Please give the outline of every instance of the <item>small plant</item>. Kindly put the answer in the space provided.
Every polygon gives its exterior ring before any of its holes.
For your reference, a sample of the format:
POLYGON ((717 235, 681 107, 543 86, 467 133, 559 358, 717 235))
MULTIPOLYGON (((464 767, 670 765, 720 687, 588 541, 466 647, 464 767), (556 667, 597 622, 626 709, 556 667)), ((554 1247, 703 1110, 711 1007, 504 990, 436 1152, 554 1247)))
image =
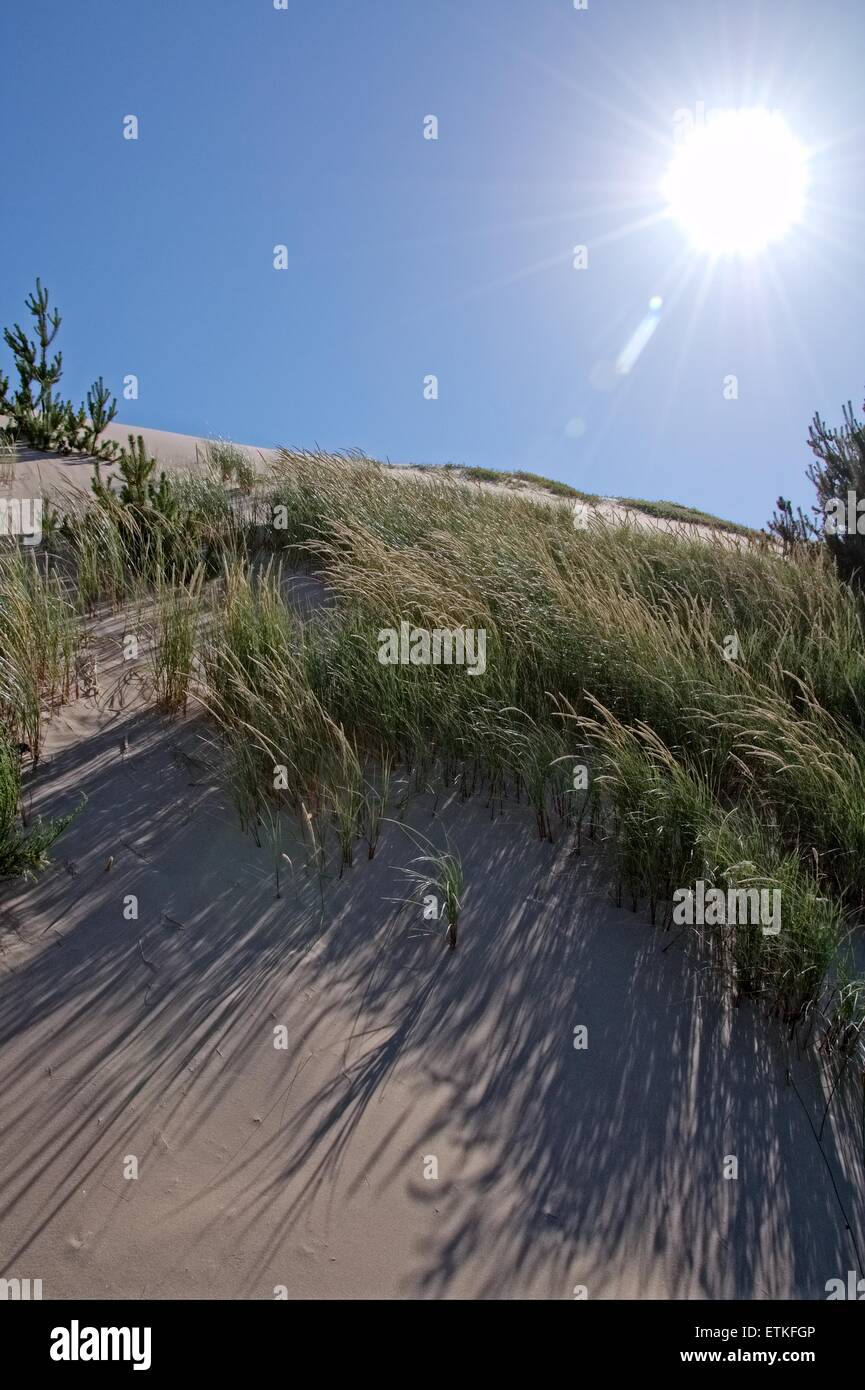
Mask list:
POLYGON ((233 733, 227 738, 227 766, 230 787, 242 829, 251 835, 256 844, 260 846, 260 822, 267 802, 262 787, 262 772, 260 752, 246 737, 233 733))
POLYGON ((326 788, 326 798, 336 829, 341 853, 340 878, 345 867, 352 867, 354 842, 360 831, 365 802, 363 791, 363 778, 356 749, 345 736, 341 729, 333 728, 338 748, 332 757, 332 769, 326 788))
POLYGON ((0 735, 0 879, 19 876, 31 877, 47 865, 49 848, 68 826, 74 817, 74 812, 50 822, 37 822, 25 833, 19 824, 19 806, 21 790, 20 750, 0 735))
MULTIPOLYGON (((118 499, 125 505, 143 509, 157 504, 165 498, 167 478, 165 472, 161 473, 158 482, 153 479, 157 465, 156 459, 149 455, 141 433, 136 437, 129 433, 128 444, 122 448, 118 459, 119 473, 122 483, 118 499)), ((96 464, 93 483, 94 494, 98 497, 104 496, 104 487, 96 464)))
POLYGON ((72 600, 59 576, 38 561, 35 552, 0 548, 0 724, 9 739, 28 744, 35 763, 39 759, 42 727, 46 711, 68 698, 80 635, 72 600))
POLYGON ((63 520, 62 515, 49 499, 44 498, 41 523, 42 539, 42 547, 49 552, 56 544, 61 533, 63 520))
POLYGON ((186 712, 195 653, 196 635, 201 604, 203 574, 200 568, 194 572, 188 585, 172 584, 164 587, 157 595, 158 608, 157 627, 153 650, 153 664, 157 696, 163 708, 170 713, 186 712))
POLYGON ((231 441, 223 440, 208 440, 204 446, 204 458, 211 475, 225 485, 234 483, 243 491, 248 491, 253 487, 255 480, 255 468, 247 452, 231 441))
POLYGON ((826 1008, 827 1023, 821 1045, 824 1051, 838 1053, 849 1058, 853 1056, 859 1046, 865 1024, 865 980, 854 975, 847 963, 842 961, 839 966, 833 990, 826 1008))
POLYGON ((106 489, 99 505, 91 505, 80 514, 64 516, 60 529, 61 538, 67 550, 74 571, 78 611, 83 614, 92 612, 101 598, 117 605, 128 593, 126 530, 121 524, 121 508, 110 489, 106 489))
POLYGON ((314 870, 318 879, 321 911, 324 912, 324 882, 327 866, 326 827, 321 820, 321 807, 320 798, 316 790, 311 788, 306 798, 301 798, 300 805, 302 836, 306 852, 306 870, 308 874, 314 870))
POLYGON ((77 442, 79 451, 98 459, 114 460, 118 453, 118 447, 112 440, 100 440, 100 436, 115 417, 117 412, 117 403, 100 376, 87 391, 87 409, 86 418, 81 427, 77 442))
POLYGON ((269 801, 265 801, 261 817, 264 824, 265 835, 271 852, 275 882, 275 899, 281 899, 281 876, 283 863, 287 863, 293 873, 293 864, 290 857, 283 849, 283 822, 281 809, 269 801))
POLYGON ((404 877, 416 885, 416 892, 409 898, 401 901, 418 903, 428 889, 434 889, 441 901, 442 914, 447 925, 446 938, 448 950, 454 950, 457 945, 464 887, 464 875, 461 860, 448 846, 445 850, 438 849, 429 838, 403 825, 401 827, 421 853, 399 870, 404 877))
MULTIPOLYGON (((817 493, 816 511, 823 523, 838 503, 847 504, 849 491, 853 493, 858 503, 865 495, 865 425, 854 413, 850 402, 843 408, 843 424, 839 429, 828 428, 817 412, 809 429, 809 446, 815 458, 806 473, 817 493)), ((865 582, 865 535, 860 534, 857 527, 851 531, 846 528, 824 526, 825 541, 843 579, 850 579, 858 575, 860 586, 865 582)))
MULTIPOLYGON (((103 481, 99 461, 95 463, 90 487, 99 506, 68 525, 68 534, 74 545, 80 541, 80 532, 88 528, 114 553, 120 553, 122 578, 119 593, 125 593, 128 578, 143 579, 157 587, 165 581, 189 582, 201 559, 208 560, 208 573, 213 572, 207 536, 211 533, 211 518, 196 513, 196 492, 189 493, 182 480, 173 479, 163 471, 155 478, 157 462, 148 452, 142 436, 130 436, 119 457, 119 477, 107 484, 103 481), (120 482, 119 490, 115 490, 114 482, 120 482)), ((225 525, 226 539, 230 528, 225 525)))
POLYGON ((364 828, 368 846, 368 859, 373 860, 379 840, 383 816, 390 794, 393 769, 393 759, 391 753, 384 747, 379 760, 377 782, 367 779, 365 783, 364 796, 364 828))
MULTIPOLYGON (((10 485, 15 478, 16 450, 14 441, 9 433, 4 430, 0 430, 0 485, 10 485)), ((0 376, 0 399, 2 396, 4 379, 0 376)), ((8 379, 5 384, 8 388, 8 379)))
POLYGON ((814 524, 803 512, 800 506, 794 515, 791 501, 780 496, 776 503, 776 510, 767 524, 768 532, 781 543, 782 554, 786 557, 792 554, 797 546, 803 545, 815 539, 817 533, 814 524))
POLYGON ((100 378, 88 390, 87 404, 75 409, 71 402, 54 393, 62 375, 62 352, 49 355, 62 321, 58 311, 49 309, 49 292, 37 277, 35 289, 24 303, 35 323, 35 335, 32 339, 18 323, 4 330, 4 338, 13 355, 18 381, 17 389, 10 395, 9 378, 0 373, 0 412, 7 414, 9 433, 38 450, 58 452, 95 452, 104 457, 112 457, 114 446, 107 442, 99 444, 99 436, 116 415, 116 403, 100 378))

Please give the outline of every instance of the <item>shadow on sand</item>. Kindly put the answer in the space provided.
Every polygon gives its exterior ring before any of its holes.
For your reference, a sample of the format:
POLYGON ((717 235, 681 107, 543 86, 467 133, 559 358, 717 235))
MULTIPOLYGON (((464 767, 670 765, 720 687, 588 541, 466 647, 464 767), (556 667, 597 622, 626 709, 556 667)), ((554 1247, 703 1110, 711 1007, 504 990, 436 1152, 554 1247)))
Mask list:
POLYGON ((826 1281, 858 1266, 826 1163, 860 1244, 863 1227, 861 1149, 836 1115, 818 1149, 805 1110, 819 1118, 821 1078, 813 1061, 790 1061, 775 1031, 745 1008, 727 1011, 672 939, 609 905, 591 858, 534 839, 531 815, 514 806, 493 822, 481 801, 451 807, 433 820, 428 799, 413 801, 410 820, 436 839, 446 830, 463 857, 467 885, 459 950, 447 953, 440 925, 389 901, 406 893, 398 869, 414 852, 397 825, 387 825, 374 861, 360 845, 355 866, 323 886, 305 870, 303 846, 286 832, 282 898, 276 899, 272 854, 242 835, 218 785, 218 760, 192 720, 177 726, 133 713, 102 727, 77 705, 52 730, 48 761, 33 783, 34 808, 53 815, 88 796, 84 809, 56 848, 57 864, 36 883, 0 896, 0 1273, 44 1278, 46 1297, 147 1296, 271 1297, 279 1284, 293 1297, 571 1297, 579 1284, 593 1297, 823 1297, 826 1281), (139 1160, 138 1181, 123 1178, 128 1155, 139 1160), (725 1157, 738 1159, 738 1178, 724 1179, 725 1157), (576 1026, 588 1028, 588 1047, 574 1048, 576 1026), (128 919, 128 894, 137 896, 138 920, 128 919), (285 1027, 288 1047, 276 1048, 274 1029, 285 1027))

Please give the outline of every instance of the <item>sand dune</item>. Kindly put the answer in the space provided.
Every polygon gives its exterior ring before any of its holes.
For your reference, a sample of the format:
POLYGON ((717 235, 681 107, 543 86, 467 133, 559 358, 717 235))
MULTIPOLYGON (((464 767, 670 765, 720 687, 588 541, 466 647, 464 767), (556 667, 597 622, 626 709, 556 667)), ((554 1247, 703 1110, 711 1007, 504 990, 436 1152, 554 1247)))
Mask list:
MULTIPOLYGON (((101 694, 66 706, 50 724, 46 756, 27 789, 32 811, 50 815, 87 801, 55 850, 56 864, 35 883, 0 893, 0 1273, 42 1279, 45 1298, 120 1297, 322 1298, 572 1298, 578 1285, 592 1298, 822 1298, 826 1281, 854 1267, 852 1246, 806 1111, 819 1118, 824 1081, 815 1062, 789 1060, 775 1033, 746 1008, 724 1011, 672 941, 610 903, 590 853, 537 841, 529 811, 515 805, 493 820, 483 800, 451 805, 413 800, 412 824, 437 835, 444 826, 465 860, 467 888, 459 951, 443 951, 439 925, 389 900, 406 894, 397 869, 411 854, 399 826, 387 825, 377 853, 319 888, 295 842, 277 899, 271 854, 241 833, 221 786, 221 754, 200 718, 168 723, 152 712, 118 657, 124 619, 114 614, 96 624, 101 694), (725 1155, 738 1156, 738 1180, 723 1179, 725 1155), (588 1048, 573 1047, 576 1026, 588 1027, 588 1048), (123 915, 130 893, 138 897, 137 921, 123 915)), ((823 1144, 855 1231, 863 1232, 861 1159, 833 1114, 823 1144)))
MULTIPOLYGON (((21 446, 11 482, 0 482, 0 497, 62 496, 70 491, 89 492, 92 473, 92 461, 78 457, 60 458, 21 446)), ((204 441, 198 437, 130 425, 115 424, 106 429, 104 436, 125 445, 129 434, 141 434, 148 449, 166 471, 194 471, 202 466, 196 452, 204 441)), ((748 544, 747 538, 737 533, 717 531, 697 523, 686 523, 648 514, 613 500, 604 500, 591 509, 613 522, 685 536, 710 536, 716 543, 735 546, 748 544)), ((541 505, 573 507, 573 503, 558 498, 542 489, 521 483, 518 495, 530 498, 541 505)), ((408 465, 393 464, 395 470, 423 480, 460 480, 437 469, 415 470, 408 465)), ((263 470, 277 455, 277 449, 243 444, 255 466, 263 470)), ((462 484, 513 497, 514 491, 500 483, 466 481, 462 484)), ((103 465, 103 474, 110 477, 110 469, 103 465)))

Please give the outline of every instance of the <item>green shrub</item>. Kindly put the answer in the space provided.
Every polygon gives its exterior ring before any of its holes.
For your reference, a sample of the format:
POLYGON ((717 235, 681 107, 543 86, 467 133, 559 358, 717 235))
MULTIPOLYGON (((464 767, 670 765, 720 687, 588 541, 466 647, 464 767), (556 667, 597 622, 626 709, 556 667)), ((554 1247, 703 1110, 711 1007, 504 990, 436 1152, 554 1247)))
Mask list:
POLYGON ((10 434, 39 450, 59 452, 82 452, 108 458, 113 456, 116 447, 109 441, 99 443, 99 437, 116 415, 116 403, 100 378, 89 388, 86 404, 76 410, 71 402, 54 393, 62 375, 62 352, 49 357, 49 349, 55 341, 62 321, 59 311, 49 311, 49 293, 37 278, 35 291, 24 302, 35 323, 35 338, 30 338, 18 323, 4 330, 5 342, 12 352, 18 379, 17 389, 10 395, 9 379, 0 372, 0 411, 8 416, 7 428, 10 434))
POLYGON ((853 492, 856 504, 865 497, 865 424, 856 417, 849 401, 843 411, 843 425, 838 429, 827 428, 817 412, 809 429, 809 446, 816 459, 806 472, 818 495, 816 508, 827 547, 844 579, 858 578, 860 586, 865 585, 865 535, 860 535, 856 523, 858 518, 853 518, 853 529, 838 524, 837 509, 839 503, 846 514, 849 493, 853 492))
POLYGON ((48 864, 48 850, 73 819, 73 813, 49 822, 39 821, 25 831, 20 825, 19 806, 21 786, 19 750, 0 735, 0 878, 21 876, 31 877, 48 864))

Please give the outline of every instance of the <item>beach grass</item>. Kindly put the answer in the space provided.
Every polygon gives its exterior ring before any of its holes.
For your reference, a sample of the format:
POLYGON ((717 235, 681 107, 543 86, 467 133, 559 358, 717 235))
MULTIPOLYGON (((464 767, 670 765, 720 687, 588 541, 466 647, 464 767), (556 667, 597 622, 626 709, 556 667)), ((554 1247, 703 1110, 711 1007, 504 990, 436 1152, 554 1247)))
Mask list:
POLYGON ((756 998, 794 1029, 826 1008, 857 1009, 864 995, 855 975, 838 985, 850 920, 865 904, 865 619, 857 592, 842 583, 819 546, 784 559, 761 544, 731 544, 725 531, 676 533, 612 523, 596 512, 578 529, 569 505, 542 503, 520 491, 468 486, 452 470, 400 473, 360 456, 285 450, 239 497, 233 465, 218 456, 203 477, 174 481, 157 516, 97 500, 64 524, 59 568, 11 561, 4 582, 21 611, 12 626, 40 634, 14 647, 1 695, 17 729, 38 734, 40 699, 68 680, 71 620, 105 598, 119 605, 148 585, 157 602, 156 690, 165 709, 177 713, 194 695, 220 728, 240 820, 258 837, 284 813, 299 817, 316 871, 323 873, 333 844, 340 874, 352 867, 358 842, 374 854, 396 768, 417 792, 446 786, 486 798, 493 816, 508 798, 529 804, 540 838, 581 837, 586 818, 608 856, 614 893, 669 928, 671 894, 700 880, 735 890, 756 886, 783 893, 785 926, 779 938, 744 929, 714 937, 694 931, 694 947, 713 963, 735 998, 756 998), (412 630, 484 632, 485 668, 380 661, 380 634, 404 624, 412 630), (319 576, 329 601, 302 617, 287 592, 286 577, 299 569, 319 576), (589 785, 577 787, 576 768, 589 768, 589 785))

